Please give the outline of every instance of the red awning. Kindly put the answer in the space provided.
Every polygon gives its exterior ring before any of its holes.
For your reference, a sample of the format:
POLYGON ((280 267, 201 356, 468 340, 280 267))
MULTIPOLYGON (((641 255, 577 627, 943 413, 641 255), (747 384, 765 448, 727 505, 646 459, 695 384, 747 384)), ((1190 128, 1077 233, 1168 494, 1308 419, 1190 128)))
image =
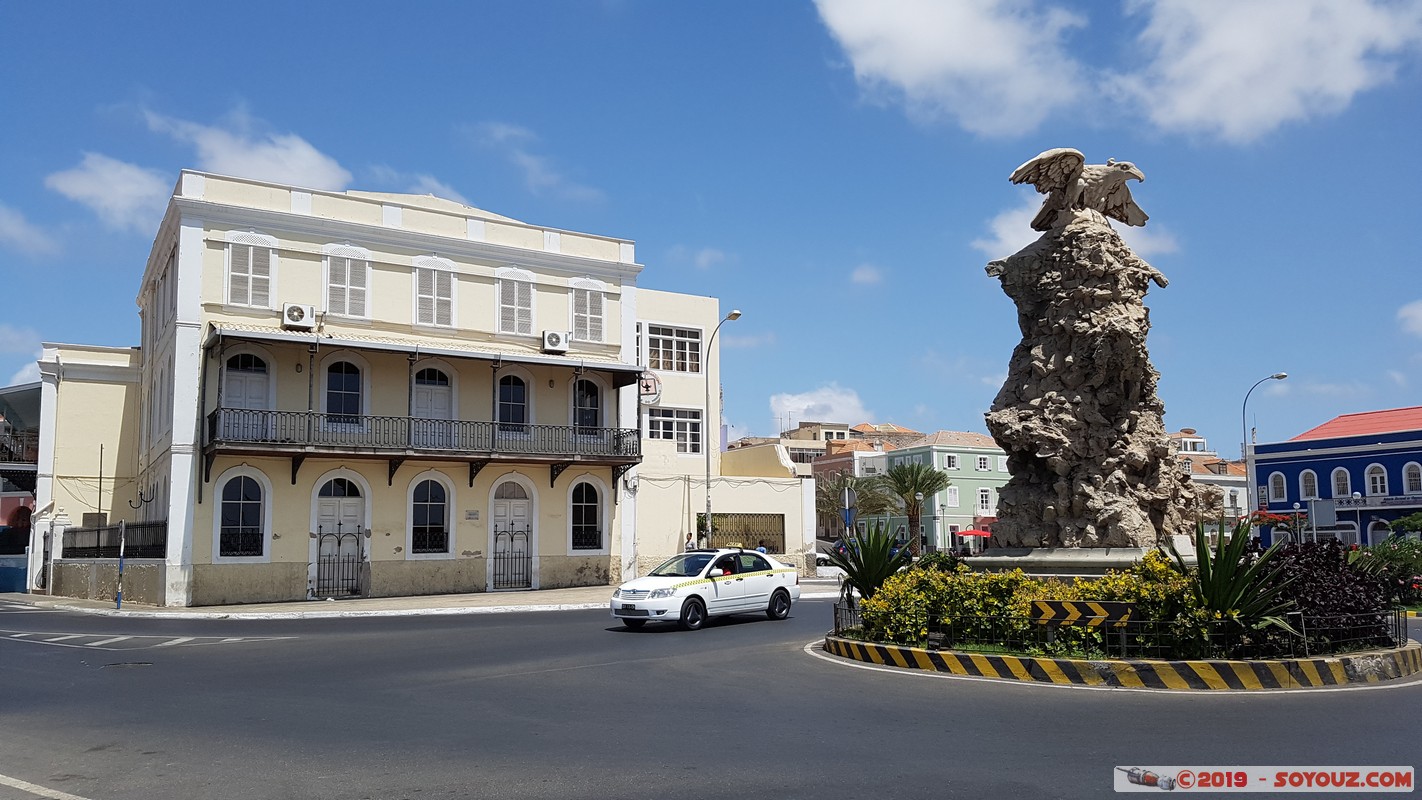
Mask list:
POLYGON ((982 530, 972 529, 968 530, 960 531, 956 534, 959 536, 992 537, 991 532, 982 530))

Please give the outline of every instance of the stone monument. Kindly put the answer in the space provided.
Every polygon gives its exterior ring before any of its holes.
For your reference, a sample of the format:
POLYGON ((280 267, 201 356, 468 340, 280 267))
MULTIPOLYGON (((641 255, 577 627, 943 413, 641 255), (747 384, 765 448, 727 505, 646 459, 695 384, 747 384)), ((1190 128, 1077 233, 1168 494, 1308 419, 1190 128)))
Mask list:
POLYGON ((1046 198, 1031 227, 1044 232, 1037 241, 1008 258, 991 262, 986 268, 1016 305, 1022 337, 1011 358, 1008 377, 986 416, 988 429, 1008 455, 1009 483, 1000 490, 994 546, 1041 548, 1150 548, 1191 529, 1184 515, 1193 498, 1189 477, 1177 466, 1162 418, 1164 407, 1156 392, 1159 374, 1150 363, 1146 343, 1150 315, 1142 302, 1151 284, 1167 286, 1165 276, 1132 252, 1108 222, 1108 218, 1139 227, 1149 218, 1133 201, 1127 180, 1144 180, 1144 174, 1128 161, 1089 166, 1079 151, 1063 148, 1048 150, 1015 170, 1010 180, 1034 185, 1046 198))

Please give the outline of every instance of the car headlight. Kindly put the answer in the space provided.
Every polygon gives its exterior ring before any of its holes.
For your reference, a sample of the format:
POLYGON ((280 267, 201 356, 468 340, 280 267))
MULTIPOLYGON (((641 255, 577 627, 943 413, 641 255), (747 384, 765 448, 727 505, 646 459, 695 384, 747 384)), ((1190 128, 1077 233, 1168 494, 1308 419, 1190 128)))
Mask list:
POLYGON ((620 588, 614 590, 611 596, 612 599, 620 599, 620 588))
POLYGON ((674 596, 676 590, 673 588, 659 588, 657 589, 653 589, 648 596, 648 599, 657 599, 666 598, 674 596))

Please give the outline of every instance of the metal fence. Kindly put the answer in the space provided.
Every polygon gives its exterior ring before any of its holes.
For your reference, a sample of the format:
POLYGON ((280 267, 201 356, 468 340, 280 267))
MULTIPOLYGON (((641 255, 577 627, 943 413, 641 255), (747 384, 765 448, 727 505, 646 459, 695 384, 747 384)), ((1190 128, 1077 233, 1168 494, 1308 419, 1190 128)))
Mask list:
POLYGON ((458 420, 434 420, 406 417, 334 414, 300 411, 255 410, 222 408, 208 414, 208 441, 232 444, 266 444, 424 450, 462 452, 493 452, 544 455, 587 455, 626 458, 640 457, 640 437, 638 429, 540 425, 458 420))
MULTIPOLYGON (((115 559, 119 558, 120 538, 119 524, 94 527, 66 529, 63 536, 62 559, 115 559)), ((123 556, 128 559, 160 559, 166 557, 168 524, 166 520, 145 522, 125 523, 123 556)))
POLYGON ((13 431, 6 433, 0 433, 0 463, 23 463, 32 464, 37 462, 39 438, 37 432, 31 431, 13 431))
POLYGON ((1132 620, 1120 626, 1059 626, 1041 623, 1028 617, 995 617, 923 614, 906 619, 897 611, 893 623, 898 636, 877 627, 872 614, 867 626, 859 607, 839 603, 834 606, 834 634, 936 649, 956 649, 1043 656, 1164 659, 1309 657, 1368 649, 1402 647, 1407 641, 1407 613, 1399 609, 1369 614, 1309 616, 1297 612, 1285 616, 1292 632, 1275 626, 1254 630, 1223 619, 1190 628, 1174 621, 1132 620))

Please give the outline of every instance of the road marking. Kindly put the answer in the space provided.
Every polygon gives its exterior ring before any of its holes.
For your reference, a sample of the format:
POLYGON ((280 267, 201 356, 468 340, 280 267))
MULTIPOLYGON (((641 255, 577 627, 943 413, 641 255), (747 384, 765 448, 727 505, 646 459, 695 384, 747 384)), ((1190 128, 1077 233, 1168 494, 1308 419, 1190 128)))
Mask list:
POLYGON ((290 636, 256 637, 240 637, 149 635, 133 635, 113 636, 108 634, 48 632, 23 632, 0 630, 0 635, 8 639, 25 641, 59 647, 121 651, 152 649, 167 647, 189 647, 244 643, 254 643, 299 638, 290 636))
POLYGON ((57 800, 90 800, 83 797, 57 790, 51 789, 8 776, 0 774, 0 785, 6 785, 37 796, 57 800))
POLYGON ((91 647, 99 647, 110 644, 131 639, 133 636, 120 636, 87 643, 86 646, 91 647))

